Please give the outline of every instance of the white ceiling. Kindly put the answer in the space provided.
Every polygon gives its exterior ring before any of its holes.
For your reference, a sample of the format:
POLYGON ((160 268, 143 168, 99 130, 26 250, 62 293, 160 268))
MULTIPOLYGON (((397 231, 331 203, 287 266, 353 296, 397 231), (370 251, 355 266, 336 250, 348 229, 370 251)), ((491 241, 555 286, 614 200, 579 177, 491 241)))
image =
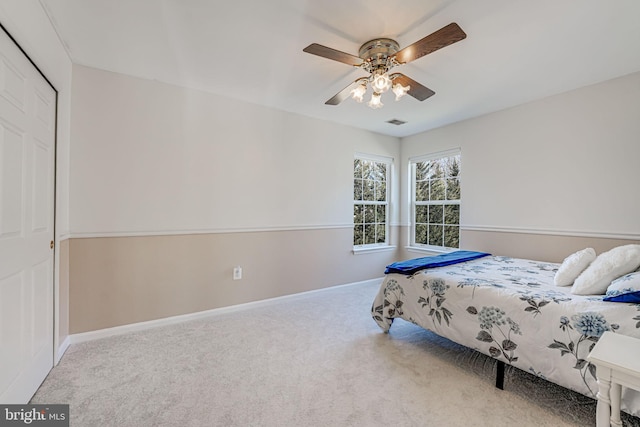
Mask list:
POLYGON ((634 72, 640 71, 640 0, 226 0, 40 0, 74 63, 205 91, 393 136, 401 137, 634 72), (364 73, 354 67, 302 52, 303 48, 314 42, 358 56, 359 46, 373 38, 386 37, 396 39, 402 48, 450 23, 455 21, 468 34, 466 39, 396 69, 435 91, 436 95, 422 102, 408 96, 396 103, 391 92, 383 96, 384 107, 378 111, 348 99, 338 106, 326 106, 324 102, 364 73), (402 119, 408 123, 398 127, 385 122, 391 119, 402 119))

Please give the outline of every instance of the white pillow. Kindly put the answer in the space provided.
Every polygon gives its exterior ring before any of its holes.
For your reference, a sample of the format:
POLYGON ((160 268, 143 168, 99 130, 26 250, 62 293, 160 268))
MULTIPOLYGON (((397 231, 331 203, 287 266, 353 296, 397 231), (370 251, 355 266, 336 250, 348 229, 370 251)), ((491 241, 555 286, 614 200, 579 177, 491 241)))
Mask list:
POLYGON ((571 292, 578 295, 602 295, 606 293, 607 288, 613 280, 637 269, 640 265, 640 245, 633 244, 617 247, 612 249, 599 255, 579 276, 575 281, 572 287, 571 292))
POLYGON ((590 263, 596 259, 596 251, 592 248, 587 248, 572 254, 566 258, 565 258, 554 277, 554 282, 556 286, 567 286, 572 285, 577 277, 588 267, 590 263))

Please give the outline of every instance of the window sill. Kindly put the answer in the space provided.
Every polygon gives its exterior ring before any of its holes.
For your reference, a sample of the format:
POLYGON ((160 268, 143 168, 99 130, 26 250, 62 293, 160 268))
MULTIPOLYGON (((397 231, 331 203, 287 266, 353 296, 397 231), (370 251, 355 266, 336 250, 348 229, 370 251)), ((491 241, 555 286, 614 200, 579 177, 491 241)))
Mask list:
POLYGON ((455 249, 433 248, 424 247, 410 246, 406 246, 405 248, 408 252, 423 253, 428 253, 441 254, 453 252, 459 249, 455 249))
POLYGON ((383 252, 388 251, 392 251, 396 249, 396 246, 385 245, 382 245, 378 246, 356 247, 353 248, 353 253, 356 255, 368 253, 383 252))

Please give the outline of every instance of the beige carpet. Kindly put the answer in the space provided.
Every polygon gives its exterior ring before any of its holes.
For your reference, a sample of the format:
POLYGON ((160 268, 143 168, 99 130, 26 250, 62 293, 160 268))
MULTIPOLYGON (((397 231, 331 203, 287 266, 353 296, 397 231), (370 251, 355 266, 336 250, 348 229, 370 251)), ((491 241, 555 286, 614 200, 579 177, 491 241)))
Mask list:
MULTIPOLYGON (((368 314, 378 286, 353 285, 300 295, 194 321, 72 345, 32 399, 32 403, 69 403, 72 426, 429 426, 595 426, 595 401, 564 389, 516 369, 507 368, 504 392, 494 387, 495 361, 400 320, 395 321, 389 334, 382 333, 368 314)), ((640 425, 638 418, 625 416, 625 425, 640 425)))

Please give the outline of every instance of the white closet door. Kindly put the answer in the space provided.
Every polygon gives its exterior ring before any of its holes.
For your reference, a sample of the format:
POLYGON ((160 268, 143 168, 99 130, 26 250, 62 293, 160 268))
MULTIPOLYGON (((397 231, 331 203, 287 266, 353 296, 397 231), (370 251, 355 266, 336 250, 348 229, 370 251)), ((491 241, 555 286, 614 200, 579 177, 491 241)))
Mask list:
POLYGON ((53 287, 54 251, 50 244, 54 238, 54 193, 56 93, 10 38, 0 28, 0 403, 27 403, 53 366, 53 287))

